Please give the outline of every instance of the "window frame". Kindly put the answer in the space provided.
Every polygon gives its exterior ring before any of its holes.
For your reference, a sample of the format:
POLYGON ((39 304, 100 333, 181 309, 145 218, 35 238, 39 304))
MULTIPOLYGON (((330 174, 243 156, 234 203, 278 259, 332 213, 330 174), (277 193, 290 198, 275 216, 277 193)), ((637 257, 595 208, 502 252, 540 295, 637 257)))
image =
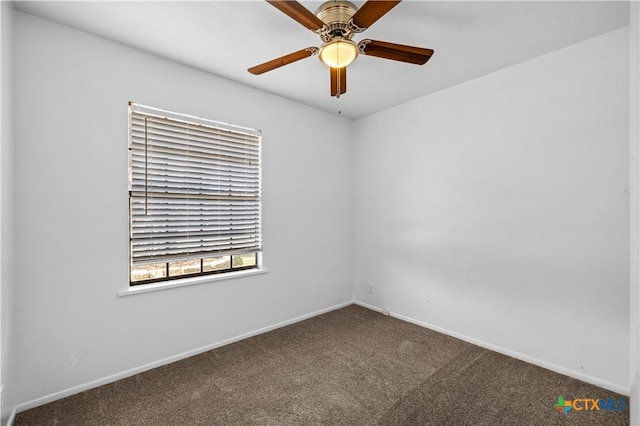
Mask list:
MULTIPOLYGON (((164 277, 148 279, 136 281, 131 281, 132 271, 132 266, 130 261, 130 270, 129 274, 130 280, 130 286, 134 287, 147 284, 153 284, 184 279, 213 275, 227 274, 231 272, 234 272, 260 268, 259 261, 259 252, 253 253, 245 253, 239 255, 248 255, 252 254, 254 257, 254 263, 253 265, 233 267, 233 255, 228 255, 230 258, 229 262, 230 266, 227 268, 214 270, 203 272, 203 264, 205 259, 211 258, 211 256, 192 260, 200 260, 200 272, 189 273, 178 275, 170 275, 169 271, 171 262, 155 262, 166 264, 166 274, 164 277)), ((221 256, 212 256, 216 258, 221 256)))
MULTIPOLYGON (((171 284, 176 283, 180 286, 193 282, 200 283, 208 277, 216 277, 212 281, 230 278, 262 272, 262 152, 262 134, 259 130, 251 129, 180 113, 173 112, 129 102, 129 114, 128 139, 129 151, 128 162, 129 182, 128 189, 129 211, 129 272, 128 285, 129 289, 143 290, 143 287, 163 288, 178 286, 171 284), (139 166, 136 170, 133 165, 132 118, 134 112, 143 115, 147 114, 170 120, 177 120, 200 128, 205 127, 221 132, 250 132, 257 141, 257 180, 250 180, 251 184, 257 185, 257 220, 255 213, 251 215, 257 226, 257 250, 248 250, 228 249, 224 251, 211 251, 193 255, 187 249, 179 260, 176 260, 173 254, 147 261, 134 262, 134 216, 132 204, 135 197, 140 198, 139 191, 136 197, 134 186, 133 171, 139 172, 139 166), (165 276, 138 280, 134 281, 133 270, 136 264, 142 265, 165 264, 165 276), (198 272, 170 275, 170 263, 189 260, 199 260, 200 267, 198 272), (206 259, 228 257, 229 266, 225 268, 202 271, 206 259), (249 265, 234 266, 234 256, 253 255, 253 263, 249 265)), ((146 175, 147 150, 146 121, 145 117, 144 162, 146 175)), ((216 152, 218 156, 223 155, 219 144, 206 148, 216 152)), ((232 191, 231 175, 218 172, 221 176, 231 181, 225 185, 232 191)), ((187 161, 191 161, 188 145, 189 136, 186 136, 187 148, 184 155, 187 161)), ((204 209, 209 212, 221 213, 220 206, 204 209)), ((233 224, 228 229, 231 234, 222 233, 233 241, 233 224)), ((231 215, 240 207, 227 207, 231 215)), ((171 197, 175 192, 167 191, 166 194, 171 197)), ((145 181, 145 206, 146 200, 147 183, 145 181)), ((185 205, 191 205, 188 197, 185 205)), ((210 200, 221 199, 211 196, 210 200)), ((230 200, 227 204, 234 205, 230 200)))

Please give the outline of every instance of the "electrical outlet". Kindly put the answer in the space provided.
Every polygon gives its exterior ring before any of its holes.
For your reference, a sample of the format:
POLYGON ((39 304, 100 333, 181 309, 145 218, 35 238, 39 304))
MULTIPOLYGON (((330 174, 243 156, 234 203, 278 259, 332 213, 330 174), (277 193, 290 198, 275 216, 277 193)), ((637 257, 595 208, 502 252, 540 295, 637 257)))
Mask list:
POLYGON ((374 294, 374 288, 373 283, 369 282, 368 285, 368 293, 370 294, 374 294))
POLYGON ((390 316, 390 310, 386 308, 384 309, 383 310, 383 315, 386 316, 390 316))

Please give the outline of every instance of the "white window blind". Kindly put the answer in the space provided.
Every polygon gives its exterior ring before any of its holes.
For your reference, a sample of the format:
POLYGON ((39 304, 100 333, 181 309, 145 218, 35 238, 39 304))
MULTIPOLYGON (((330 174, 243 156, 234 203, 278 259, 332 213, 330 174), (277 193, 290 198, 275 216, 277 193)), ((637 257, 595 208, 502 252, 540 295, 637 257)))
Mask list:
POLYGON ((130 103, 129 110, 129 183, 130 207, 130 252, 132 265, 138 264, 184 260, 231 254, 254 253, 262 250, 261 227, 261 132, 130 103))

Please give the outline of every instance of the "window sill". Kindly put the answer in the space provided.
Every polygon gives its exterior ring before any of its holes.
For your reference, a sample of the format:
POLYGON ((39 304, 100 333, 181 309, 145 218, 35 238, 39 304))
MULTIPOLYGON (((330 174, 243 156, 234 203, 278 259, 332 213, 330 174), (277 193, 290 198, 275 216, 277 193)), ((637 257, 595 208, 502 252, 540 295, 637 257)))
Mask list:
POLYGON ((268 273, 267 269, 248 269, 250 270, 235 271, 222 274, 217 274, 171 281, 149 284, 144 284, 133 286, 118 292, 118 296, 126 296, 150 292, 175 288, 195 285, 243 277, 254 275, 264 274, 268 273))

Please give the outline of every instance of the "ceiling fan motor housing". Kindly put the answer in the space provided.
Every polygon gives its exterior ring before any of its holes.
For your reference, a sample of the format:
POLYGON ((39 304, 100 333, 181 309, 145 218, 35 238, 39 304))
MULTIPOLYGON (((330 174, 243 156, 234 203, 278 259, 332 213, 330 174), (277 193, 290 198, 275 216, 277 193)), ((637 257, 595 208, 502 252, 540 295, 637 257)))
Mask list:
POLYGON ((334 39, 334 37, 339 37, 347 39, 351 39, 354 34, 353 29, 350 28, 349 21, 358 9, 353 3, 348 1, 338 0, 324 2, 316 11, 316 16, 326 24, 328 31, 324 31, 319 34, 321 38, 324 42, 328 42, 334 39))

